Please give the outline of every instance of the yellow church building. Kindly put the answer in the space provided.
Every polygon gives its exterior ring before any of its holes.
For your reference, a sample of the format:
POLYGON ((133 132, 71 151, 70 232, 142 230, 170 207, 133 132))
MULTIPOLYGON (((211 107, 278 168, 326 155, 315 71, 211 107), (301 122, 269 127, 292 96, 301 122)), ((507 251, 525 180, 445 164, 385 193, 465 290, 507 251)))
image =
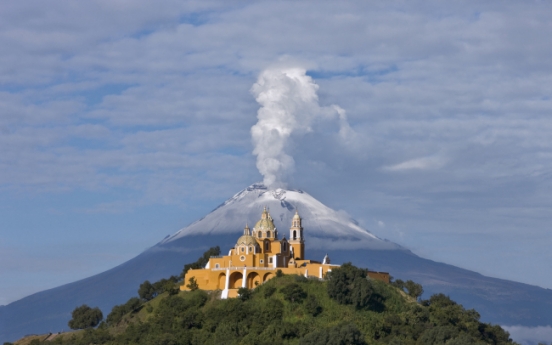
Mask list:
MULTIPOLYGON (((260 219, 251 230, 246 224, 243 234, 238 239, 235 245, 226 256, 211 257, 208 263, 204 269, 190 269, 185 276, 181 290, 189 290, 186 286, 191 278, 195 278, 199 288, 205 290, 222 290, 221 298, 236 297, 238 289, 242 287, 251 289, 274 277, 279 269, 285 274, 295 274, 307 277, 316 277, 322 279, 326 273, 340 265, 331 265, 327 254, 322 263, 305 259, 305 245, 303 233, 302 221, 297 211, 292 219, 292 223, 289 232, 289 241, 285 236, 280 240, 272 218, 265 206, 260 219)), ((389 274, 382 272, 369 272, 370 277, 389 282, 389 274)))

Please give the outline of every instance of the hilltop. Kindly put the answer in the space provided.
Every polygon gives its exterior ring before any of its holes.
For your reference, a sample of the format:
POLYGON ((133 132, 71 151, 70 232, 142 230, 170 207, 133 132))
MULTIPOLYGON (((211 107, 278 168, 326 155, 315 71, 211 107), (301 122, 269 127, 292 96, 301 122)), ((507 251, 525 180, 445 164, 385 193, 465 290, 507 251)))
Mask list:
POLYGON ((100 344, 110 345, 129 344, 287 344, 388 344, 423 345, 442 344, 450 345, 471 344, 515 344, 509 338, 508 333, 499 327, 480 322, 478 313, 474 310, 467 310, 443 294, 438 294, 420 302, 398 287, 378 281, 367 279, 365 270, 347 264, 330 273, 328 279, 322 280, 292 275, 281 275, 266 282, 253 290, 242 289, 239 298, 220 300, 220 291, 179 291, 165 292, 149 301, 135 305, 134 309, 123 315, 118 315, 117 307, 98 328, 57 336, 51 342, 25 339, 14 343, 20 345, 25 343, 34 345, 71 344, 77 345, 100 344))
POLYGON ((192 262, 208 248, 219 244, 224 255, 236 244, 236 235, 240 234, 246 222, 256 220, 265 205, 274 217, 275 226, 285 234, 296 209, 303 215, 306 252, 308 258, 322 261, 327 253, 332 263, 339 264, 347 262, 376 271, 390 272, 395 276, 405 280, 413 280, 423 285, 427 296, 443 292, 469 309, 474 308, 478 310, 483 321, 506 326, 518 325, 534 327, 552 324, 552 290, 516 282, 493 278, 453 266, 425 259, 398 245, 379 238, 362 227, 344 212, 331 209, 306 192, 301 190, 269 189, 259 184, 254 184, 237 193, 202 218, 161 241, 134 258, 112 269, 82 280, 31 295, 0 308, 0 340, 13 341, 26 334, 56 332, 67 328, 67 322, 75 306, 85 304, 99 307, 106 316, 114 306, 123 303, 136 292, 136 287, 145 280, 154 281, 182 272, 183 263, 192 262))

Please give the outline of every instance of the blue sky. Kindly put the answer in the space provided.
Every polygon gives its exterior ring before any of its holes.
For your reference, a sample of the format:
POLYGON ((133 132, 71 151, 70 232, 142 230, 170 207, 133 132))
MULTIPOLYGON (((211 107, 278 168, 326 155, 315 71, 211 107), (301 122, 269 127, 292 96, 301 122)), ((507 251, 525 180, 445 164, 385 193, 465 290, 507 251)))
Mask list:
POLYGON ((407 247, 422 256, 494 276, 552 288, 552 259, 550 227, 552 220, 552 85, 551 2, 395 2, 269 2, 163 1, 91 1, 70 3, 59 1, 21 1, 0 3, 0 258, 0 304, 7 304, 28 294, 83 278, 121 263, 198 218, 247 185, 263 179, 256 168, 250 129, 256 123, 259 106, 250 90, 263 69, 282 61, 292 61, 305 69, 318 85, 320 106, 338 105, 346 111, 349 124, 357 135, 354 147, 344 148, 323 128, 292 138, 287 152, 295 159, 295 173, 289 177, 289 187, 302 188, 332 208, 345 210, 371 232, 407 247))

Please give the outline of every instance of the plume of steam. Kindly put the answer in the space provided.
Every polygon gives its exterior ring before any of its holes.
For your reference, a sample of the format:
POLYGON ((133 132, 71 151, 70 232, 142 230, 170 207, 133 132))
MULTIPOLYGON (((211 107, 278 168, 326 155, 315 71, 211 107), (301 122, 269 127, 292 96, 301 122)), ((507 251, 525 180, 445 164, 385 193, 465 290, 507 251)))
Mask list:
POLYGON ((257 156, 256 166, 264 178, 264 184, 268 187, 285 187, 284 179, 293 172, 295 163, 293 157, 286 153, 286 147, 291 135, 300 135, 311 131, 314 123, 321 120, 337 119, 340 127, 339 135, 343 138, 348 137, 352 131, 347 121, 345 111, 338 106, 320 107, 317 94, 318 86, 303 68, 268 68, 262 72, 253 86, 251 91, 260 105, 257 116, 258 121, 251 129, 252 139, 254 146, 253 154, 257 156))

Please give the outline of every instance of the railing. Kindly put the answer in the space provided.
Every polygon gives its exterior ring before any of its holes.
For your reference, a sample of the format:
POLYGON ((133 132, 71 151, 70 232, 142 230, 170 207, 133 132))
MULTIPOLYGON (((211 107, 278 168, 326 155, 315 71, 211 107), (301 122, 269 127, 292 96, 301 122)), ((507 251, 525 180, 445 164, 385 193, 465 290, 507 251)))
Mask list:
POLYGON ((242 269, 251 270, 274 270, 278 268, 266 267, 221 267, 219 268, 213 268, 210 270, 217 271, 232 270, 244 270, 242 269))

